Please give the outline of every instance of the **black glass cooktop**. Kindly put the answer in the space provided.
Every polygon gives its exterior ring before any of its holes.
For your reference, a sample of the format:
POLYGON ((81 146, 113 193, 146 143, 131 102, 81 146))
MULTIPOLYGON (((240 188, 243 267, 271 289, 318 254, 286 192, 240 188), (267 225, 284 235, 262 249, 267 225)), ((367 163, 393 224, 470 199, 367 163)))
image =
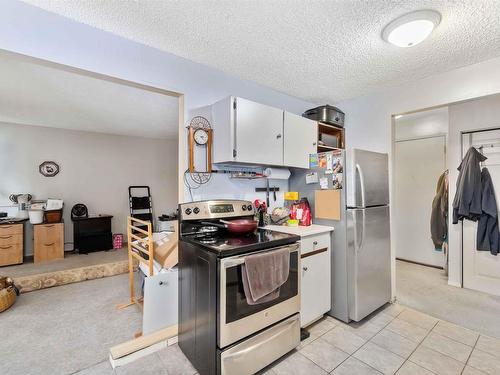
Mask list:
POLYGON ((182 236, 181 240, 200 246, 221 256, 226 256, 239 254, 254 251, 290 244, 299 241, 300 237, 295 235, 262 229, 257 229, 256 231, 245 235, 237 234, 232 234, 226 231, 220 231, 215 234, 209 235, 190 234, 182 236))

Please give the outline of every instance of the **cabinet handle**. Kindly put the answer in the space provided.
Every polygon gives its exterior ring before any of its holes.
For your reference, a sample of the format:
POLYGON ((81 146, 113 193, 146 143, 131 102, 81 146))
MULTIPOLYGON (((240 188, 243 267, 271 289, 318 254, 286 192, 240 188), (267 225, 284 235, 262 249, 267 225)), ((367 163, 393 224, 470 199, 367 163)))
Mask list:
POLYGON ((51 246, 55 244, 56 243, 52 243, 48 244, 44 244, 44 246, 51 246))
POLYGON ((308 269, 308 267, 303 267, 303 271, 307 271, 308 269))
POLYGON ((54 227, 54 225, 45 225, 46 228, 50 228, 54 227))
POLYGON ((1 224, 0 229, 8 229, 12 227, 13 226, 7 225, 9 226, 6 225, 2 225, 1 224))
POLYGON ((317 250, 311 251, 305 254, 303 254, 301 255, 301 259, 315 255, 321 253, 329 251, 327 247, 324 248, 321 248, 317 250))
POLYGON ((13 236, 0 236, 0 239, 8 239, 12 237, 13 236))
POLYGON ((277 134, 276 138, 279 139, 282 137, 282 134, 277 134))
POLYGON ((314 241, 313 244, 314 245, 316 246, 318 243, 317 241, 314 241))
POLYGON ((313 146, 316 146, 318 144, 315 142, 314 141, 313 146))
POLYGON ((12 247, 12 245, 8 245, 10 246, 0 246, 0 249, 8 249, 12 247))

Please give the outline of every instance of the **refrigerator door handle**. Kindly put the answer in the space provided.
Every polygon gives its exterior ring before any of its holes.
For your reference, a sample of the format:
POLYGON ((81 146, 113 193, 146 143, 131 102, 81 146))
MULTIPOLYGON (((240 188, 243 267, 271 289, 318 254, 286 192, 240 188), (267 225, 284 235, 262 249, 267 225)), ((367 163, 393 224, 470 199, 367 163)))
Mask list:
POLYGON ((361 197, 361 206, 364 207, 365 207, 365 191, 364 178, 362 170, 359 164, 356 164, 356 170, 359 176, 360 183, 361 197))
POLYGON ((354 213, 353 217, 354 221, 354 229, 355 227, 354 236, 354 249, 357 254, 362 248, 365 240, 366 222, 366 213, 364 209, 362 210, 358 210, 354 213), (362 215, 361 220, 361 225, 358 225, 359 222, 357 216, 359 211, 362 215))
POLYGON ((361 228, 362 226, 361 239, 358 249, 361 250, 363 246, 365 240, 366 224, 366 211, 364 208, 362 211, 361 209, 362 215, 362 223, 361 228))
POLYGON ((354 245, 353 249, 354 253, 357 253, 359 247, 358 242, 358 226, 357 215, 357 211, 352 211, 352 218, 353 238, 353 245, 354 245))

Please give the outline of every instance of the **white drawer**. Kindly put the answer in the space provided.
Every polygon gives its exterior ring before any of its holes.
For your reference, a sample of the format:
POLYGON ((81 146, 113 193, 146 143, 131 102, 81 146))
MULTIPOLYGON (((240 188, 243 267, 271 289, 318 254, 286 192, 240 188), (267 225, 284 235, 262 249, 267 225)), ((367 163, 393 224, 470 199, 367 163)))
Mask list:
POLYGON ((306 254, 310 252, 320 250, 326 248, 330 249, 331 243, 331 237, 330 233, 325 233, 321 234, 301 238, 301 255, 306 254))

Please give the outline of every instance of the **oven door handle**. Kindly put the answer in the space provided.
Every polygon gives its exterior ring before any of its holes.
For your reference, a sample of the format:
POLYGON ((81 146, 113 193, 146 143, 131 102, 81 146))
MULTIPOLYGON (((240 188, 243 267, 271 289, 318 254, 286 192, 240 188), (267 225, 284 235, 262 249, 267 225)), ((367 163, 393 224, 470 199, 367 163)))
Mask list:
MULTIPOLYGON (((233 258, 223 259, 221 263, 223 268, 229 268, 240 265, 244 264, 246 256, 248 255, 243 255, 245 256, 240 256, 233 258)), ((294 243, 294 244, 286 246, 285 247, 289 248, 291 253, 298 251, 300 245, 298 243, 294 243)), ((283 248, 282 246, 281 248, 269 249, 266 251, 272 251, 277 250, 283 248)))
POLYGON ((229 260, 225 262, 224 263, 224 268, 229 268, 240 265, 244 264, 244 258, 239 258, 241 259, 235 259, 229 260))

